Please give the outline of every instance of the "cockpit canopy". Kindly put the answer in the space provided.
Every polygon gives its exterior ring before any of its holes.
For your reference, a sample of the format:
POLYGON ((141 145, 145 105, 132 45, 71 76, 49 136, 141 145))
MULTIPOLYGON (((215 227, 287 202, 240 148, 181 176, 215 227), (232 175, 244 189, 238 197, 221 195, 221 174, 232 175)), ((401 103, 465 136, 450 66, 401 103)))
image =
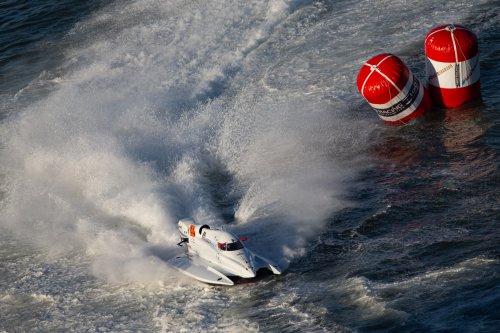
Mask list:
POLYGON ((203 229, 202 234, 202 238, 208 241, 214 245, 217 245, 217 248, 223 251, 233 251, 240 250, 244 248, 244 246, 239 238, 233 234, 224 230, 210 229, 203 229))
POLYGON ((218 243, 218 248, 224 251, 234 251, 239 250, 244 248, 243 244, 238 239, 238 241, 230 243, 218 243))

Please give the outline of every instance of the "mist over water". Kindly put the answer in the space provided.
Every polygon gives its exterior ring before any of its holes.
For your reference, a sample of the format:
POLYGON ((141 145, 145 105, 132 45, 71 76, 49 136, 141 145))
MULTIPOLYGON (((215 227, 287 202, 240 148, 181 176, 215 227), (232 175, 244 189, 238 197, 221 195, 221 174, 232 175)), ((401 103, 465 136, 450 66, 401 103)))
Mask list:
POLYGON ((493 92, 497 85, 497 74, 498 14, 496 1, 450 2, 444 7, 425 0, 413 6, 397 1, 247 1, 243 2, 134 0, 107 4, 59 28, 50 66, 17 64, 26 73, 24 87, 0 95, 1 116, 0 133, 0 251, 4 264, 0 268, 4 287, 0 288, 0 311, 7 314, 0 328, 9 331, 27 319, 25 330, 66 331, 98 330, 105 331, 307 331, 438 330, 443 327, 470 328, 480 319, 482 331, 493 331, 492 317, 485 308, 498 305, 498 251, 495 246, 498 211, 498 99, 493 92), (415 121, 403 128, 383 125, 355 91, 355 78, 362 63, 378 52, 393 52, 402 58, 422 81, 424 77, 423 37, 430 28, 451 21, 468 25, 479 35, 484 104, 415 121), (248 238, 247 246, 288 268, 285 275, 225 289, 207 286, 182 277, 164 262, 179 252, 176 222, 185 216, 207 224, 222 226, 248 238), (459 322, 461 301, 452 295, 459 290, 478 314, 459 322), (492 292, 483 305, 469 287, 481 294, 492 292), (439 291, 443 300, 423 301, 439 291), (425 314, 434 313, 428 324, 425 314))

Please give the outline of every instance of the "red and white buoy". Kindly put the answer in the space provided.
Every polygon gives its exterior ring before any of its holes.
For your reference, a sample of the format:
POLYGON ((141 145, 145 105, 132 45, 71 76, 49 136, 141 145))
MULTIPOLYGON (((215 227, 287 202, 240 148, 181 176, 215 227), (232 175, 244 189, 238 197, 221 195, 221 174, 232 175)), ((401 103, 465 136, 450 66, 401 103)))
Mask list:
POLYGON ((442 25, 431 30, 427 35, 425 41, 426 67, 427 80, 432 98, 435 104, 444 107, 455 107, 480 98, 480 75, 478 49, 477 39, 474 33, 462 25, 442 25))
POLYGON ((430 98, 426 90, 401 59, 391 54, 380 54, 367 61, 361 68, 357 78, 357 87, 360 93, 375 110, 381 119, 388 123, 400 123, 423 114, 427 110, 431 108, 430 98))

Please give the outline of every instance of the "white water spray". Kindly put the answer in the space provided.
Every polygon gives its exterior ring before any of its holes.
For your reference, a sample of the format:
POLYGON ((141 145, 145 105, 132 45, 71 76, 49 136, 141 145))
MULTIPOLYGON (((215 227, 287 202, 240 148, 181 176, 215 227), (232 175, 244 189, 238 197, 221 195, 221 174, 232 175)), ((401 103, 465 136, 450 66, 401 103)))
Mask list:
MULTIPOLYGON (((6 191, 1 220, 2 226, 28 241, 52 252, 81 249, 94 258, 94 273, 110 279, 155 280, 167 275, 160 260, 175 252, 177 236, 176 222, 179 218, 192 217, 202 223, 223 224, 220 208, 212 193, 228 187, 237 200, 234 204, 237 231, 255 234, 253 245, 265 248, 272 258, 286 264, 296 253, 300 253, 306 239, 319 232, 325 220, 345 204, 342 199, 346 181, 354 174, 338 159, 343 143, 356 140, 346 125, 349 120, 342 116, 332 122, 331 105, 286 88, 269 90, 267 69, 255 70, 255 65, 272 67, 272 63, 258 63, 265 53, 277 51, 272 43, 274 32, 295 21, 291 11, 308 4, 295 1, 250 2, 239 4, 192 2, 168 3, 142 0, 125 7, 109 7, 76 26, 66 38, 76 38, 75 46, 66 50, 66 59, 57 74, 40 76, 37 86, 51 87, 44 98, 33 101, 3 122, 0 129, 2 173, 5 177, 6 191), (210 178, 213 171, 228 173, 228 183, 219 183, 210 178), (107 33, 102 26, 112 28, 107 33)), ((29 98, 32 86, 17 95, 29 98)))

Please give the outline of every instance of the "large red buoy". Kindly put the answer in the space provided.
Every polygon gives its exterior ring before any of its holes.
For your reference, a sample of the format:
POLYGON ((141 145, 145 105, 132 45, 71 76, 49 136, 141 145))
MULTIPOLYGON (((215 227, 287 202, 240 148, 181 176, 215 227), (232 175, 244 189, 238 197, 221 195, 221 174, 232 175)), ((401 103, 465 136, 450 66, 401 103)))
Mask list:
POLYGON ((442 25, 431 30, 427 35, 425 41, 426 67, 427 80, 432 98, 436 105, 447 107, 455 107, 470 101, 475 100, 480 98, 480 75, 478 49, 477 39, 474 33, 462 25, 442 25))
POLYGON ((401 59, 391 54, 380 54, 367 61, 361 68, 357 78, 357 86, 360 93, 375 110, 380 117, 387 123, 400 123, 423 114, 427 110, 431 108, 430 98, 426 90, 401 59))

